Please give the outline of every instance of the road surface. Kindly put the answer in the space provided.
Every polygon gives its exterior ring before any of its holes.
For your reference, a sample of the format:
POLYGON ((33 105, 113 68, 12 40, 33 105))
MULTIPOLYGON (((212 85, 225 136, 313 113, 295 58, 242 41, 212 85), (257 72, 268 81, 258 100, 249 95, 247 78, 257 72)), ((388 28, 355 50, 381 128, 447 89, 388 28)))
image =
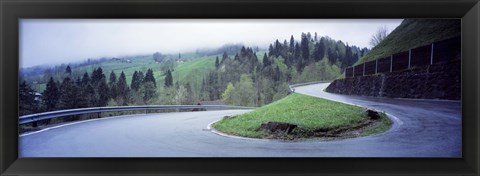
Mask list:
POLYGON ((368 107, 387 112, 393 117, 395 124, 393 128, 385 133, 365 137, 328 141, 315 140, 297 141, 253 140, 222 136, 214 133, 207 129, 208 124, 218 120, 227 115, 246 113, 250 110, 235 110, 152 114, 134 115, 102 119, 78 123, 51 129, 36 133, 21 136, 19 141, 20 151, 20 157, 461 157, 461 107, 460 102, 443 101, 405 100, 365 97, 347 96, 327 93, 322 91, 329 83, 304 86, 295 88, 297 93, 305 94, 368 107))

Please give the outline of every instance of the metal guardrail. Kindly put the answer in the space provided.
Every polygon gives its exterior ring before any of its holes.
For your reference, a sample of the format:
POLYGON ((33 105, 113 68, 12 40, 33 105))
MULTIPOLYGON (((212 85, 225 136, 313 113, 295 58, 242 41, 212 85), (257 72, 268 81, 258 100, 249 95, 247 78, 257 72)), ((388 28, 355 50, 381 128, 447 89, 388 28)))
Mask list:
POLYGON ((295 88, 296 87, 308 85, 322 83, 328 83, 333 81, 330 80, 328 81, 319 81, 313 82, 301 83, 297 84, 289 85, 289 93, 294 93, 295 91, 294 87, 295 88))
MULTIPOLYGON (((157 110, 180 109, 221 109, 254 109, 255 107, 234 106, 222 105, 151 105, 149 106, 126 106, 104 107, 100 107, 84 108, 63 110, 47 112, 40 113, 21 116, 19 118, 19 124, 24 124, 49 119, 60 117, 75 115, 94 113, 108 112, 123 111, 130 111, 153 110, 157 110)), ((330 81, 318 81, 314 82, 302 83, 297 84, 289 85, 289 93, 295 92, 295 87, 314 84, 332 82, 330 81)))
POLYGON ((149 106, 124 106, 106 107, 102 107, 84 108, 63 110, 47 112, 40 113, 21 116, 19 118, 19 124, 23 124, 30 123, 42 120, 50 119, 58 117, 94 113, 108 112, 123 111, 130 111, 153 110, 157 110, 180 109, 238 109, 254 109, 255 107, 234 106, 220 105, 153 105, 149 106))

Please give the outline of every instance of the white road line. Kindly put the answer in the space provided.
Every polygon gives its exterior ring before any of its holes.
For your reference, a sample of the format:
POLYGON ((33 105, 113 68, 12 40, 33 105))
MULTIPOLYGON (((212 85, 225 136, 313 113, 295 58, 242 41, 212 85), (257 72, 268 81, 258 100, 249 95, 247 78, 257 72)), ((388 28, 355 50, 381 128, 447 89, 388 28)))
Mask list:
POLYGON ((216 121, 210 123, 210 124, 207 125, 207 129, 211 131, 213 133, 224 137, 228 137, 237 139, 248 140, 265 141, 265 142, 268 141, 278 141, 276 140, 267 139, 251 138, 239 136, 230 135, 216 130, 213 128, 212 127, 213 124, 221 120, 223 119, 221 119, 216 121))
POLYGON ((105 120, 113 118, 125 117, 137 115, 141 115, 139 114, 134 114, 130 115, 116 116, 108 117, 93 119, 86 120, 75 122, 69 123, 61 125, 51 127, 47 128, 37 131, 32 132, 19 135, 19 137, 29 136, 30 135, 35 134, 46 131, 53 129, 59 128, 72 125, 88 122, 100 120, 105 120))

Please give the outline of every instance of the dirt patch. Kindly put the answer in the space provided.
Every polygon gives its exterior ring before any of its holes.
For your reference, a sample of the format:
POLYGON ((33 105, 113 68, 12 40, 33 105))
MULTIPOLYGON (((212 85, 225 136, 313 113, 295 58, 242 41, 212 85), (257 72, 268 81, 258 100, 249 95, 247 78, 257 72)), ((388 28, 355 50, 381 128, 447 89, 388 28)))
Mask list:
POLYGON ((287 123, 277 122, 267 122, 267 123, 260 124, 262 125, 256 130, 262 130, 267 131, 271 133, 276 133, 287 134, 287 135, 292 133, 292 131, 298 126, 296 125, 287 123))
POLYGON ((358 123, 349 126, 334 128, 324 128, 316 129, 312 130, 303 128, 294 124, 275 122, 268 122, 261 125, 257 130, 262 130, 269 135, 264 138, 271 139, 294 140, 298 139, 319 138, 330 139, 359 137, 365 130, 378 127, 381 124, 380 115, 377 111, 367 109, 366 112, 369 118, 366 119, 358 123))

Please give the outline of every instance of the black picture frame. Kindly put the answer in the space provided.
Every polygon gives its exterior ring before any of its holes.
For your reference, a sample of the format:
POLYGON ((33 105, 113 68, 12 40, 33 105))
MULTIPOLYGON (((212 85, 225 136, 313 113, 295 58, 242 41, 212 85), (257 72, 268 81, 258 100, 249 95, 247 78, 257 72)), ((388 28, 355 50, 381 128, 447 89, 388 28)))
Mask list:
POLYGON ((185 175, 479 175, 479 169, 479 71, 479 41, 480 4, 478 0, 361 0, 301 0, 297 1, 263 0, 197 0, 172 0, 152 1, 148 0, 138 1, 103 0, 99 1, 91 0, 0 0, 1 36, 0 89, 0 175, 168 175, 172 174, 185 175), (244 18, 248 19, 261 18, 272 19, 277 18, 290 19, 313 18, 462 18, 462 106, 463 158, 457 158, 22 158, 18 159, 18 98, 19 18, 114 18, 244 18))

